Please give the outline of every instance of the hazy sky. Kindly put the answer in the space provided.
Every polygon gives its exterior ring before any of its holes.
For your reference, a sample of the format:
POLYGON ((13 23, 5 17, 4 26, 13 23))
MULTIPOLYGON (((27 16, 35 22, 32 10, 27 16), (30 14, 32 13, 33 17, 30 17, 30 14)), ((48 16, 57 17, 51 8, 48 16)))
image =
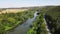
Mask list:
POLYGON ((11 7, 23 7, 34 6, 38 6, 51 5, 60 5, 60 0, 0 0, 0 8, 4 8, 11 7))

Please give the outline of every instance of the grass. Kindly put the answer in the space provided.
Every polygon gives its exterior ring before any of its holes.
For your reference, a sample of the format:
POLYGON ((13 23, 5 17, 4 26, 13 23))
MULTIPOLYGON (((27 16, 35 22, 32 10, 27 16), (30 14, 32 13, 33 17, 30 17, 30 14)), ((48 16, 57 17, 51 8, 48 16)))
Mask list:
POLYGON ((29 9, 5 9, 7 10, 2 10, 0 13, 0 14, 3 13, 15 13, 27 11, 29 9))

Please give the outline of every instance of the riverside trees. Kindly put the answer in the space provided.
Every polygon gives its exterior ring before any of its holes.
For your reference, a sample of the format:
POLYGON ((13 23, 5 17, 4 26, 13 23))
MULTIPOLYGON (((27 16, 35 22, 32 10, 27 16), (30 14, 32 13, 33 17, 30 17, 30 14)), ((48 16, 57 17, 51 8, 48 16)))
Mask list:
POLYGON ((13 28, 19 24, 21 24, 27 20, 28 18, 32 18, 34 14, 34 11, 30 10, 28 10, 24 12, 12 13, 4 13, 0 14, 0 33, 2 34, 2 32, 9 30, 13 28))
POLYGON ((36 19, 31 26, 30 30, 26 33, 28 34, 47 34, 45 22, 44 24, 44 17, 42 13, 40 13, 36 18, 36 19))

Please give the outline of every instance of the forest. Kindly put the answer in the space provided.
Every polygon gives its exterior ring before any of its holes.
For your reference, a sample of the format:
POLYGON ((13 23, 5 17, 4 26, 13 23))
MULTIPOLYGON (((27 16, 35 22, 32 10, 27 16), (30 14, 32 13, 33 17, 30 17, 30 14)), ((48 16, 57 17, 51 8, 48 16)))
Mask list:
POLYGON ((24 22, 29 18, 32 18, 34 13, 34 11, 32 10, 27 10, 27 11, 15 13, 2 13, 1 11, 0 18, 0 34, 4 34, 2 33, 5 32, 5 31, 13 29, 15 27, 19 25, 17 24, 22 24, 24 22))
POLYGON ((36 19, 31 26, 30 30, 26 33, 29 34, 48 34, 48 32, 46 30, 46 24, 42 24, 44 23, 43 19, 44 17, 47 23, 49 31, 50 29, 51 34, 60 34, 60 6, 46 6, 42 8, 40 8, 41 13, 40 11, 40 13, 37 17, 36 19), (44 15, 43 16, 43 14, 44 14, 44 15))
POLYGON ((45 18, 49 27, 50 30, 52 34, 60 34, 60 6, 45 6, 47 7, 40 10, 45 13, 45 18))
POLYGON ((47 30, 46 29, 46 24, 44 22, 44 16, 42 12, 39 12, 38 16, 37 16, 35 21, 34 21, 30 27, 31 27, 30 30, 28 30, 27 34, 48 34, 47 30))
MULTIPOLYGON (((26 11, 22 12, 14 13, 2 13, 1 10, 0 11, 1 12, 0 17, 0 34, 3 34, 3 32, 10 30, 16 27, 20 24, 20 25, 24 23, 28 18, 33 18, 34 16, 35 11, 38 11, 37 15, 38 15, 35 20, 35 22, 34 20, 30 26, 30 28, 27 32, 27 34, 48 34, 46 27, 46 25, 44 20, 45 18, 48 28, 52 34, 60 34, 60 6, 45 6, 43 7, 37 7, 30 10, 30 9, 26 11)), ((5 10, 5 9, 4 8, 4 10, 5 10)))

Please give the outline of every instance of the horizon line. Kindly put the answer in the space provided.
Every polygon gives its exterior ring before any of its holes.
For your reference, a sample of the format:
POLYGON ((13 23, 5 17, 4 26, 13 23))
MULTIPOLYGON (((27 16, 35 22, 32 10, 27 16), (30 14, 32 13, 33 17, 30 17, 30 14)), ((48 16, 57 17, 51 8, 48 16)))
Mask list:
POLYGON ((49 6, 60 6, 60 5, 39 5, 37 6, 27 6, 17 7, 19 6, 13 7, 0 7, 3 8, 19 8, 30 7, 38 7, 49 6))

